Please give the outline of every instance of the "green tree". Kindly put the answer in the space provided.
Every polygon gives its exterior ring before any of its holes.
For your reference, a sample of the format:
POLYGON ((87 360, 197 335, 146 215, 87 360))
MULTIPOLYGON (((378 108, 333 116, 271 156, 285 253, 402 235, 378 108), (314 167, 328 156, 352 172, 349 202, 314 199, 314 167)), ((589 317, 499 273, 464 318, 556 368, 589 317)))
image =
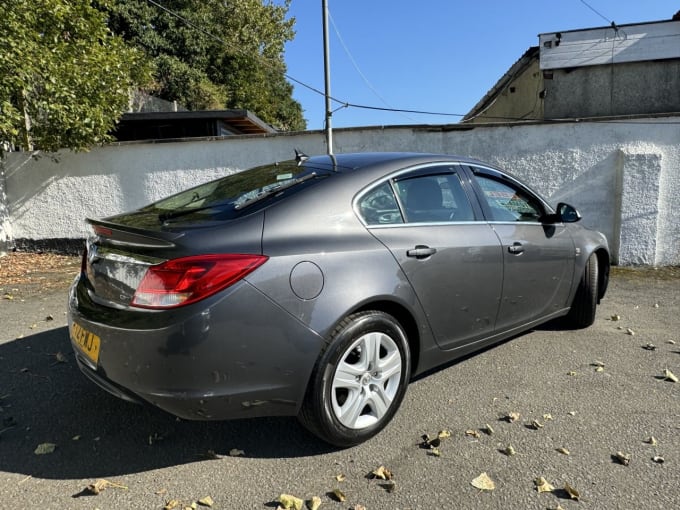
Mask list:
POLYGON ((285 43, 294 37, 294 19, 286 19, 290 0, 281 5, 275 5, 269 0, 165 0, 159 2, 165 9, 146 0, 113 0, 101 8, 107 12, 109 25, 112 31, 148 55, 154 64, 155 95, 170 101, 177 101, 191 110, 231 108, 248 109, 279 130, 303 130, 306 126, 301 106, 292 96, 293 88, 285 77, 286 70, 283 56, 285 43))
POLYGON ((128 47, 122 39, 113 35, 107 27, 105 15, 87 0, 0 0, 0 118, 0 140, 28 150, 35 148, 47 151, 55 151, 61 148, 82 150, 110 139, 108 133, 128 106, 130 90, 145 84, 150 78, 150 70, 145 62, 143 53, 128 47))

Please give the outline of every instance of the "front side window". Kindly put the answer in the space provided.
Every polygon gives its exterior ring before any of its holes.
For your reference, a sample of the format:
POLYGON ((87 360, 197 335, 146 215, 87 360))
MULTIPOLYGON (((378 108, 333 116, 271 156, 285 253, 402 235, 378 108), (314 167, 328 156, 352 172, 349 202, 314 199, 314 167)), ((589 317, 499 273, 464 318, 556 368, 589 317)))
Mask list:
POLYGON ((491 211, 491 221, 516 222, 539 222, 543 214, 543 209, 538 201, 533 197, 511 183, 495 179, 489 176, 476 174, 475 178, 491 211))

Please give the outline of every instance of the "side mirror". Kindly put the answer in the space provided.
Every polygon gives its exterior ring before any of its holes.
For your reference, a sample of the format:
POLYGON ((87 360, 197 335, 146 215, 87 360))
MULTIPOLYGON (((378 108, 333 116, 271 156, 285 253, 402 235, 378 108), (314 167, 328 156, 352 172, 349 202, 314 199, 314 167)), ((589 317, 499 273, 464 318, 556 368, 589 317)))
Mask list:
POLYGON ((567 223, 571 223, 579 221, 581 218, 581 216, 574 206, 561 202, 559 202, 556 209, 557 213, 556 214, 560 221, 567 223))

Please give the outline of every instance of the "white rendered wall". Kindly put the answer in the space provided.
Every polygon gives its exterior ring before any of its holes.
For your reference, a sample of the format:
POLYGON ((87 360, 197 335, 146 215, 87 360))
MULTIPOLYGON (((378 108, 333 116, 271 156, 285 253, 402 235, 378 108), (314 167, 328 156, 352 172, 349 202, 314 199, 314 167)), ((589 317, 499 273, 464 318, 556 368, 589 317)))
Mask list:
MULTIPOLYGON (((567 201, 581 210, 584 224, 607 234, 615 261, 621 264, 680 265, 680 216, 669 213, 680 194, 680 117, 635 122, 611 123, 578 122, 558 124, 479 126, 463 131, 459 125, 443 126, 353 128, 334 131, 335 153, 364 151, 411 151, 459 154, 474 157, 505 168, 528 183, 551 202, 567 201)), ((88 153, 60 152, 57 162, 48 156, 34 158, 25 153, 8 153, 4 163, 6 202, 9 217, 0 233, 10 240, 78 239, 90 234, 84 218, 106 216, 135 208, 195 184, 262 163, 293 158, 295 147, 310 155, 326 153, 323 132, 307 132, 259 137, 241 137, 212 140, 123 144, 94 149, 88 153)))

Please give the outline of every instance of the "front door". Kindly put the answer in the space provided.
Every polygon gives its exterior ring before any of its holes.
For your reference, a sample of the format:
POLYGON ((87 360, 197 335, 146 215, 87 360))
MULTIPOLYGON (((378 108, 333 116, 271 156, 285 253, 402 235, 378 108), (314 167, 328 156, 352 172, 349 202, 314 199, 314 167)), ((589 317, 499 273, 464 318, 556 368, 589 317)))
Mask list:
POLYGON ((493 334, 502 288, 503 257, 498 237, 491 226, 475 213, 462 183, 458 166, 451 165, 435 167, 400 176, 376 189, 375 196, 367 195, 361 204, 380 203, 381 208, 375 216, 375 225, 368 224, 371 233, 390 250, 408 279, 425 311, 436 340, 442 349, 452 349, 493 334), (398 197, 398 203, 390 204, 392 192, 398 197))
POLYGON ((501 243, 504 263, 503 288, 496 328, 499 332, 517 327, 547 316, 568 306, 568 299, 573 275, 575 259, 575 249, 571 236, 563 223, 542 224, 541 219, 546 214, 545 205, 534 194, 512 181, 478 171, 474 171, 474 178, 485 201, 485 212, 489 218, 489 225, 494 229, 501 243))

